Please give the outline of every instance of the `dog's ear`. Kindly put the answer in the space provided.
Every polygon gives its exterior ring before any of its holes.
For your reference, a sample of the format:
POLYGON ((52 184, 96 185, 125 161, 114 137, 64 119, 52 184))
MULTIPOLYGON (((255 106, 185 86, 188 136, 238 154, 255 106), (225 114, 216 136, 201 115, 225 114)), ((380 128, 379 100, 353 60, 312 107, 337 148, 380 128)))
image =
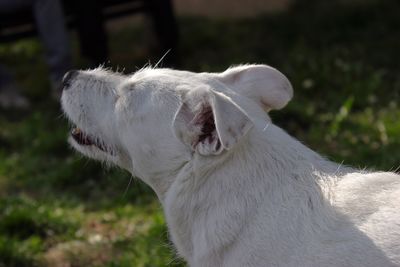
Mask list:
POLYGON ((287 78, 279 71, 267 65, 245 65, 241 66, 233 67, 218 75, 219 79, 226 85, 237 93, 245 96, 254 100, 261 105, 264 110, 268 112, 272 109, 282 109, 290 101, 293 96, 293 89, 291 84, 287 78))
POLYGON ((184 144, 188 145, 195 151, 203 155, 216 155, 221 153, 224 149, 229 150, 246 134, 253 124, 241 108, 234 103, 230 98, 221 93, 216 92, 209 88, 197 88, 182 96, 182 103, 175 115, 173 126, 176 135, 184 144))

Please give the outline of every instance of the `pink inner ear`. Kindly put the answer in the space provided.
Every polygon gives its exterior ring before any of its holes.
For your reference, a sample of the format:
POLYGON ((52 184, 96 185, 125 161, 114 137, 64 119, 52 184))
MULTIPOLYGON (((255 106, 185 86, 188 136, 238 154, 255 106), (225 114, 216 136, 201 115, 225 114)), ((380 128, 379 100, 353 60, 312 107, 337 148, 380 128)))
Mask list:
MULTIPOLYGON (((209 106, 203 106, 199 109, 202 110, 194 117, 192 121, 194 125, 202 127, 201 128, 201 132, 199 135, 198 139, 196 140, 196 144, 200 143, 204 143, 206 141, 211 144, 215 141, 217 141, 213 139, 218 138, 216 134, 214 133, 216 130, 214 118, 212 108, 209 106)), ((219 140, 217 140, 219 144, 217 144, 217 149, 219 149, 220 145, 220 144, 219 140)))

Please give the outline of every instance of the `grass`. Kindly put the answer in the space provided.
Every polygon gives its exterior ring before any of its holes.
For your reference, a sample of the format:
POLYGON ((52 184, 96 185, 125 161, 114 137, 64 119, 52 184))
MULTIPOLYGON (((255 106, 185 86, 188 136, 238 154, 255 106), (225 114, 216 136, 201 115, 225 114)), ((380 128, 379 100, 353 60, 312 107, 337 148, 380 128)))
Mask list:
MULTIPOLYGON (((400 70, 400 40, 398 36, 400 4, 394 0, 387 0, 343 5, 335 1, 316 1, 311 5, 300 2, 290 11, 278 15, 236 20, 226 20, 185 17, 180 18, 182 68, 197 71, 223 71, 228 65, 246 62, 267 63, 283 71, 292 82, 295 89, 295 98, 284 110, 271 112, 274 122, 317 151, 336 161, 362 168, 367 167, 385 170, 397 169, 400 164, 400 78, 398 74, 400 70)), ((126 171, 105 168, 100 164, 83 158, 67 147, 66 140, 68 125, 62 116, 57 103, 51 102, 48 96, 47 70, 42 58, 42 48, 36 40, 25 40, 14 44, 0 45, 0 59, 16 72, 17 78, 34 104, 29 112, 0 112, 0 267, 49 266, 128 266, 185 266, 175 255, 169 242, 161 208, 151 190, 136 178, 125 194, 131 176, 126 171)), ((143 28, 131 26, 111 34, 111 66, 126 67, 126 71, 132 71, 146 63, 145 46, 143 28)))

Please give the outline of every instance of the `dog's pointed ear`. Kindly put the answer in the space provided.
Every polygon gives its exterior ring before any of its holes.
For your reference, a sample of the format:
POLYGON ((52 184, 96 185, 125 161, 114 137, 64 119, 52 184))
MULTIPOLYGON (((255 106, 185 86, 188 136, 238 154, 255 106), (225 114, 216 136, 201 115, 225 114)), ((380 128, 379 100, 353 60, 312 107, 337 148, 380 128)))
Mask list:
POLYGON ((221 153, 224 149, 229 150, 246 134, 253 124, 243 110, 238 106, 228 97, 221 93, 213 91, 209 88, 196 88, 183 96, 181 105, 175 115, 173 123, 173 128, 178 139, 180 139, 184 144, 188 145, 195 151, 202 155, 216 155, 221 153))
POLYGON ((290 101, 293 96, 293 89, 291 84, 287 78, 279 71, 267 65, 244 65, 242 66, 232 67, 222 73, 218 74, 218 78, 226 85, 237 93, 245 96, 254 100, 261 105, 264 110, 268 112, 272 109, 282 109, 290 101))

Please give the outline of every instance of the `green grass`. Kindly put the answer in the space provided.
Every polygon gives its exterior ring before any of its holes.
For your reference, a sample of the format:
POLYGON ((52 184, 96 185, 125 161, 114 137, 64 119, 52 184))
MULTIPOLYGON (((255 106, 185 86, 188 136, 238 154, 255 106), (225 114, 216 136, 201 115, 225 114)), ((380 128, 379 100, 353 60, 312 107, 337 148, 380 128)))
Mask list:
MULTIPOLYGON (((180 18, 182 68, 197 71, 222 71, 231 64, 248 63, 267 63, 283 71, 292 82, 295 89, 295 98, 284 110, 271 112, 274 122, 317 151, 336 161, 362 168, 367 167, 385 170, 395 169, 400 166, 400 60, 398 30, 400 23, 398 19, 399 3, 394 0, 387 0, 342 6, 336 2, 316 1, 311 5, 304 5, 302 0, 292 10, 278 15, 236 20, 193 18, 180 18)), ((67 145, 68 124, 62 116, 58 104, 51 101, 48 95, 49 86, 46 78, 47 70, 42 58, 42 48, 36 40, 26 40, 10 45, 0 45, 0 60, 16 72, 17 78, 34 104, 29 112, 0 112, 0 267, 53 266, 64 264, 71 266, 136 266, 185 266, 175 255, 169 241, 161 208, 151 190, 136 179, 125 193, 130 179, 129 173, 116 169, 111 169, 77 155, 67 145)), ((147 51, 143 28, 131 26, 111 34, 111 66, 125 67, 128 72, 144 65, 148 56, 142 51, 147 51)))

